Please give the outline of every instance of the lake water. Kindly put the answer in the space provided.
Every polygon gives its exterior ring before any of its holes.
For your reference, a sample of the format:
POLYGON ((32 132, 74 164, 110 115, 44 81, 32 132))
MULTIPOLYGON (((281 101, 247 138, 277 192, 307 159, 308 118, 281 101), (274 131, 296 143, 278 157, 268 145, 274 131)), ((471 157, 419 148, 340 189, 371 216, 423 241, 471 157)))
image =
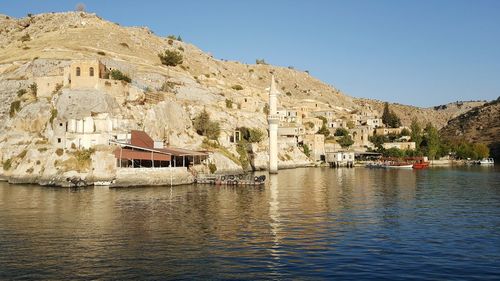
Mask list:
POLYGON ((355 280, 411 279, 430 280, 498 280, 500 275, 500 168, 471 167, 458 169, 438 168, 417 171, 356 168, 352 169, 309 168, 280 171, 279 175, 270 177, 265 187, 225 187, 207 186, 153 187, 118 189, 101 188, 69 189, 0 183, 0 280, 47 279, 51 280, 128 279, 288 279, 331 280, 335 278, 355 280))

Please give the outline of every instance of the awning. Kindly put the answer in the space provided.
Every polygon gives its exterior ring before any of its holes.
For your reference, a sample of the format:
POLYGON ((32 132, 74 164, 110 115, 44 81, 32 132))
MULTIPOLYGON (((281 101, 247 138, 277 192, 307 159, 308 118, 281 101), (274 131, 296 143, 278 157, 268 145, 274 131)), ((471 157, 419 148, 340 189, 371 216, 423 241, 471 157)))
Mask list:
POLYGON ((171 156, 167 154, 165 154, 154 152, 136 150, 128 149, 123 149, 119 148, 114 151, 115 156, 117 159, 132 160, 144 160, 165 161, 169 161, 171 160, 171 156))

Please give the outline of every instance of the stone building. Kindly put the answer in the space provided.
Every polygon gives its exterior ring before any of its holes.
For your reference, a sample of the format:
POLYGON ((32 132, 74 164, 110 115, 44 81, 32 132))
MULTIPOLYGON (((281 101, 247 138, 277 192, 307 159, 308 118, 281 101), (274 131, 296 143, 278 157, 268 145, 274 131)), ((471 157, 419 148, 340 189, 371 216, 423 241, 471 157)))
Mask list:
POLYGON ((70 69, 70 88, 82 90, 83 89, 97 89, 99 84, 99 79, 105 79, 107 71, 106 67, 99 60, 96 59, 92 60, 75 60, 71 62, 70 69))
POLYGON ((385 148, 383 149, 397 148, 403 150, 413 150, 417 147, 416 146, 415 142, 388 142, 390 143, 385 143, 381 145, 385 148))
POLYGON ((308 146, 311 151, 311 153, 310 158, 314 160, 315 161, 323 161, 325 156, 325 138, 323 134, 308 134, 310 135, 305 135, 303 140, 303 144, 308 146))

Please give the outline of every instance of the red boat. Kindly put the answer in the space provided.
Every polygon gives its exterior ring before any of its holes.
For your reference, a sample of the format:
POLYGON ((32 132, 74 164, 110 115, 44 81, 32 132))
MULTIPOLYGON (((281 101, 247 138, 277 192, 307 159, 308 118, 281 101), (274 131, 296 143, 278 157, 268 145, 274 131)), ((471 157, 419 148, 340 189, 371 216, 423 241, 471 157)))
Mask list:
POLYGON ((414 168, 412 169, 423 169, 429 167, 429 162, 423 162, 419 163, 414 163, 412 167, 414 168))

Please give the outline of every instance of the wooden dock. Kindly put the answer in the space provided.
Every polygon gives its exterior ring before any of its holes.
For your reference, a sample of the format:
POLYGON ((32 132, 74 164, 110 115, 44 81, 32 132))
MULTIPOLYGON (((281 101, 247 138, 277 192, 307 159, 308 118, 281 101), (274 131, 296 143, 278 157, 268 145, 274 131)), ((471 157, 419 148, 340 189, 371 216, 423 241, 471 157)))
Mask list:
POLYGON ((237 175, 198 175, 196 178, 196 183, 199 184, 223 185, 228 185, 249 186, 259 186, 264 184, 266 178, 264 175, 260 176, 244 175, 241 174, 237 175))

